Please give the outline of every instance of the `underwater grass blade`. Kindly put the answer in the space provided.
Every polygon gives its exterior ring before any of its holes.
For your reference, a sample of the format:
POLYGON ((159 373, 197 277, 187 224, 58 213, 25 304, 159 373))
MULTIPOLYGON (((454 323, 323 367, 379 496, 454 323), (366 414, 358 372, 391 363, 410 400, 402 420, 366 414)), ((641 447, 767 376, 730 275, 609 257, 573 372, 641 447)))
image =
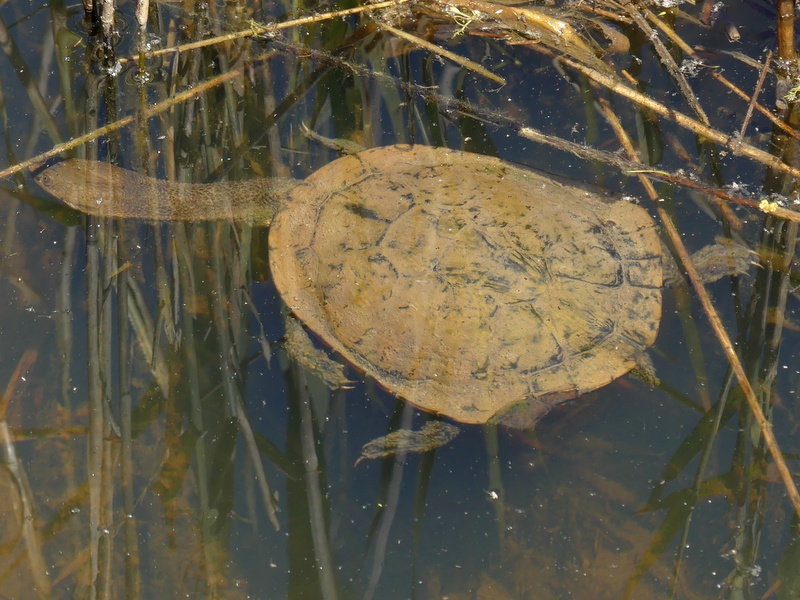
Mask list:
POLYGON ((0 47, 13 67, 13 72, 16 73, 27 93, 31 103, 45 127, 52 141, 57 144, 62 141, 62 136, 42 96, 32 75, 35 71, 29 67, 19 50, 3 20, 0 18, 0 47))
MULTIPOLYGON (((386 497, 382 505, 378 526, 375 535, 372 554, 372 565, 368 582, 363 595, 363 600, 370 600, 374 597, 382 573, 384 568, 386 552, 390 530, 397 512, 400 491, 404 470, 405 453, 401 452, 385 459, 391 464, 391 474, 386 491, 386 497)), ((398 428, 409 429, 412 423, 413 411, 409 404, 403 404, 398 428)))
POLYGON ((221 373, 223 390, 230 416, 235 418, 238 410, 238 391, 234 386, 237 376, 232 367, 231 362, 235 360, 234 344, 232 343, 230 325, 232 321, 230 311, 235 309, 235 304, 230 300, 228 291, 223 287, 226 280, 222 264, 222 250, 220 246, 222 238, 226 239, 230 225, 218 223, 211 223, 209 233, 212 239, 211 254, 213 290, 211 296, 212 309, 216 331, 220 346, 219 362, 221 373))
POLYGON ((491 491, 493 501, 492 505, 494 509, 499 547, 504 547, 505 537, 507 530, 505 514, 507 510, 505 488, 502 479, 502 472, 499 454, 498 424, 489 424, 484 427, 484 437, 489 474, 487 490, 491 491))
POLYGON ((36 362, 38 351, 27 350, 20 359, 0 399, 0 445, 5 466, 16 485, 18 493, 19 505, 12 501, 12 507, 19 510, 19 522, 21 529, 21 537, 24 542, 30 571, 37 588, 37 596, 42 597, 49 597, 52 590, 52 584, 49 578, 47 563, 43 552, 40 533, 37 529, 37 522, 34 497, 23 466, 16 451, 14 436, 6 420, 6 415, 8 404, 14 396, 19 383, 36 362))
POLYGON ((313 543, 316 568, 323 600, 334 600, 338 597, 336 583, 333 577, 334 570, 332 553, 327 533, 328 529, 325 516, 325 505, 316 446, 313 421, 309 398, 306 389, 305 375, 298 370, 298 397, 300 421, 300 445, 304 467, 304 480, 308 503, 311 534, 313 543))
MULTIPOLYGON (((213 529, 212 506, 209 477, 213 460, 208 447, 209 441, 205 435, 198 435, 195 441, 193 451, 199 509, 201 516, 200 522, 205 580, 209 590, 217 590, 222 576, 219 571, 220 567, 215 557, 217 546, 213 529)), ((194 335, 194 318, 188 302, 182 302, 183 341, 180 347, 185 381, 179 388, 185 390, 189 397, 189 413, 192 424, 196 432, 205 433, 211 417, 206 417, 201 399, 200 380, 200 365, 198 361, 199 348, 194 335)), ((194 294, 190 273, 191 265, 179 260, 178 265, 179 278, 184 294, 194 294)), ((184 224, 171 224, 173 231, 173 241, 179 248, 183 248, 188 252, 189 245, 186 238, 184 224)), ((174 386, 170 386, 170 392, 174 395, 177 391, 174 386)))
POLYGON ((430 485, 433 479, 433 471, 436 455, 435 451, 421 454, 416 480, 414 499, 414 522, 412 528, 411 577, 410 588, 416 592, 420 580, 418 575, 422 569, 418 569, 419 557, 419 550, 421 545, 424 528, 424 516, 430 490, 430 485))
POLYGON ((236 417, 245 442, 245 446, 250 456, 253 467, 255 471, 255 479, 258 484, 264 506, 269 519, 276 531, 281 529, 279 521, 277 517, 278 508, 271 492, 266 472, 263 467, 262 461, 252 428, 248 419, 245 408, 240 397, 237 399, 238 403, 236 417))
POLYGON ((140 352, 147 362, 151 373, 164 399, 169 396, 170 386, 168 371, 168 366, 163 356, 155 342, 158 338, 157 327, 151 316, 142 290, 136 278, 128 277, 125 291, 128 295, 128 312, 130 325, 133 329, 136 342, 140 352))
MULTIPOLYGON (((714 493, 714 490, 704 489, 709 487, 708 482, 704 481, 706 471, 714 448, 718 439, 718 435, 724 419, 725 409, 732 403, 736 409, 742 404, 729 402, 730 385, 732 378, 726 377, 720 397, 719 405, 715 413, 714 425, 712 430, 703 441, 703 450, 699 460, 694 479, 692 494, 692 499, 702 499, 705 495, 714 493)), ((691 513, 686 519, 678 546, 674 569, 674 575, 672 587, 672 596, 676 593, 675 589, 685 553, 691 522, 691 513)), ((730 477, 723 476, 713 480, 718 488, 717 493, 729 495, 730 477)))
POLYGON ((695 505, 681 500, 672 504, 659 527, 652 537, 644 556, 637 563, 635 572, 629 577, 623 598, 631 598, 636 588, 644 577, 653 567, 664 553, 672 539, 676 536, 690 517, 695 505))
MULTIPOLYGON (((708 380, 707 359, 698 325, 692 312, 692 299, 690 287, 682 280, 674 289, 676 309, 684 339, 688 350, 688 355, 695 381, 701 382, 708 380)), ((699 398, 699 403, 707 410, 711 407, 711 401, 708 389, 704 386, 698 386, 696 393, 699 398)))
MULTIPOLYGON (((18 457, 14 444, 14 437, 6 421, 3 417, 0 421, 0 446, 4 463, 15 483, 18 491, 19 506, 12 500, 10 504, 19 510, 19 521, 21 529, 21 538, 24 542, 28 565, 32 576, 36 584, 36 595, 41 598, 49 598, 52 590, 52 584, 49 578, 49 572, 40 539, 34 507, 35 505, 34 497, 22 464, 18 457)), ((6 497, 6 502, 12 499, 6 497)))
MULTIPOLYGON (((117 315, 118 347, 117 351, 119 380, 121 453, 120 460, 122 503, 124 512, 125 580, 126 598, 135 599, 141 597, 141 579, 137 521, 135 515, 133 439, 132 413, 133 405, 131 386, 131 372, 130 365, 132 364, 128 307, 128 281, 130 273, 126 268, 116 275, 118 295, 117 315)), ((121 254, 122 242, 118 240, 117 253, 121 254)))
MULTIPOLYGON (((100 538, 104 523, 102 507, 103 443, 105 436, 103 415, 105 404, 101 372, 101 342, 100 335, 102 308, 100 273, 100 252, 96 237, 93 243, 87 244, 87 307, 89 391, 89 422, 87 468, 89 484, 89 532, 90 566, 89 580, 94 589, 98 585, 102 563, 100 545, 100 538)), ((97 230, 93 226, 90 231, 97 230)))
MULTIPOLYGON (((643 578, 653 567, 666 550, 672 541, 688 528, 694 512, 701 501, 716 497, 730 497, 731 474, 724 474, 701 482, 697 488, 687 488, 671 493, 660 502, 659 509, 666 509, 666 513, 660 524, 652 536, 646 551, 636 564, 636 568, 629 578, 624 597, 629 598, 643 578)), ((682 548, 677 548, 677 556, 673 572, 673 590, 679 579, 682 553, 682 548)))
POLYGON ((673 453, 664 469, 660 475, 659 484, 655 485, 648 500, 640 511, 657 510, 662 501, 661 492, 666 486, 677 478, 695 459, 699 454, 704 458, 712 446, 718 432, 723 425, 728 422, 741 406, 741 397, 737 401, 728 397, 727 379, 720 398, 713 408, 705 413, 689 434, 685 436, 677 450, 673 453))

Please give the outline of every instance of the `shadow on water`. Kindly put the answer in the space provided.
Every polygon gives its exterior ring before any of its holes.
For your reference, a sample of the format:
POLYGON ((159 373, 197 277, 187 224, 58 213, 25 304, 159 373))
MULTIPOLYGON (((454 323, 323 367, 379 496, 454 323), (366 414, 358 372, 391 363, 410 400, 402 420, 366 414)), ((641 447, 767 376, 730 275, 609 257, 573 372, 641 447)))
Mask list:
MULTIPOLYGON (((763 432, 687 278, 665 292, 660 334, 651 353, 658 381, 627 376, 551 411, 532 430, 464 424, 452 442, 424 453, 380 452, 355 466, 366 443, 402 429, 421 429, 435 418, 395 399, 370 378, 348 368, 352 389, 331 390, 283 351, 285 312, 268 273, 266 227, 230 222, 162 223, 84 217, 51 200, 20 169, 2 185, 0 381, 7 381, 0 416, 4 469, 0 470, 0 589, 5 597, 448 598, 795 598, 800 592, 796 514, 763 432)), ((443 146, 486 154, 636 196, 653 216, 674 221, 691 251, 722 237, 754 251, 747 276, 725 277, 708 288, 791 471, 796 469, 797 352, 795 251, 794 182, 783 165, 794 165, 796 71, 793 60, 793 24, 751 5, 708 16, 700 6, 654 7, 615 4, 542 9, 459 2, 399 3, 326 19, 331 8, 239 2, 197 4, 191 13, 170 2, 152 6, 142 31, 128 2, 119 7, 113 33, 88 24, 79 5, 9 1, 0 6, 3 165, 8 168, 84 136, 62 154, 109 161, 165 180, 197 182, 272 176, 304 178, 338 154, 301 129, 367 147, 403 143, 443 146), (635 175, 635 156, 623 157, 614 114, 653 173, 658 204, 650 204, 635 175), (753 95, 765 58, 764 46, 777 51, 760 89, 761 112, 731 92, 722 78, 753 95), (283 28, 261 26, 310 15, 317 17, 283 28), (421 43, 420 37, 455 54, 449 57, 421 43)), ((627 308, 605 305, 602 315, 627 308)))

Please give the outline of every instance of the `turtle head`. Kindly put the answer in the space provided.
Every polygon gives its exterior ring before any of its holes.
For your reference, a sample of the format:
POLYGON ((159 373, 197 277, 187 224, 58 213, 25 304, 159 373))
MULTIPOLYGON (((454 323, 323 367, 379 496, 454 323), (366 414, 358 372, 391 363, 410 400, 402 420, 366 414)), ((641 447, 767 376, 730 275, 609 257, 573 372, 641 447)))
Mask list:
POLYGON ((36 183, 47 192, 76 210, 98 217, 142 218, 140 202, 134 201, 132 197, 137 188, 141 189, 141 185, 131 185, 137 178, 146 179, 136 174, 107 163, 80 159, 68 159, 47 168, 35 176, 36 183))

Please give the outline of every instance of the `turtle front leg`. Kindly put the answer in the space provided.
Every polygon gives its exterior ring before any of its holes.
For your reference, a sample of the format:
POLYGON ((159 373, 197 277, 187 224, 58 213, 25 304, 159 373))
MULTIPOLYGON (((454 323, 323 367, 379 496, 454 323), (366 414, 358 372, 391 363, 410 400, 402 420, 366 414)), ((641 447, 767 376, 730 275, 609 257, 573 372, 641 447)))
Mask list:
POLYGON ((354 382, 348 379, 345 374, 343 365, 333 360, 323 351, 315 347, 302 325, 293 316, 287 316, 285 320, 286 332, 284 343, 284 348, 291 358, 302 367, 322 380, 331 390, 344 389, 352 389, 354 382))
MULTIPOLYGON (((740 244, 733 243, 718 242, 708 245, 691 255, 692 261, 701 278, 704 283, 711 283, 727 276, 747 275, 751 266, 757 264, 753 260, 755 252, 740 244)), ((662 267, 665 286, 672 287, 678 284, 683 278, 683 273, 665 247, 662 252, 662 267)))

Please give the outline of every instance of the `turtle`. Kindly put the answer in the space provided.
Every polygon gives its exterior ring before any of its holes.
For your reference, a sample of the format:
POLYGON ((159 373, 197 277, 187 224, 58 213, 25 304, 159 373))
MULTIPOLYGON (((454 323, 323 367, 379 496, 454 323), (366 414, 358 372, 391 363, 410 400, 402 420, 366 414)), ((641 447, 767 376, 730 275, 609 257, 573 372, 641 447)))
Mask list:
POLYGON ((208 184, 184 184, 155 180, 105 163, 69 159, 47 168, 35 176, 40 187, 78 210, 98 216, 158 220, 238 219, 269 227, 269 263, 274 283, 290 313, 305 325, 322 343, 393 394, 419 408, 467 424, 494 422, 528 428, 555 405, 606 385, 631 370, 656 339, 660 323, 664 277, 660 234, 648 211, 631 201, 489 156, 427 145, 390 145, 341 156, 302 180, 268 178, 208 184))

